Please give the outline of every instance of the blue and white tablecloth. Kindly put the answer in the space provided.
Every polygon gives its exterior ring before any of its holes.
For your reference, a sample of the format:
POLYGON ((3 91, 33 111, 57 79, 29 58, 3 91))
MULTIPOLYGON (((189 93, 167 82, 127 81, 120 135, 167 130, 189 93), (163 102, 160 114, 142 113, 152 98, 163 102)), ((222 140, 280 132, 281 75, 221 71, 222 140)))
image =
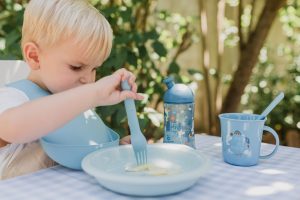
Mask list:
MULTIPOLYGON (((214 199, 231 200, 266 199, 279 200, 285 199, 292 200, 300 200, 300 149, 288 147, 280 146, 275 156, 270 159, 260 161, 259 165, 248 167, 243 167, 233 166, 223 162, 221 151, 221 142, 220 138, 201 134, 196 136, 196 147, 203 153, 209 156, 212 161, 212 167, 209 173, 199 179, 196 185, 189 189, 180 193, 167 196, 148 198, 146 199, 200 199, 210 200, 214 199)), ((20 200, 24 199, 29 200, 69 200, 80 199, 95 200, 101 199, 105 200, 110 199, 116 199, 120 200, 131 199, 139 199, 141 198, 121 195, 102 188, 95 179, 80 171, 75 171, 59 166, 39 171, 35 173, 10 179, 4 181, 0 181, 0 199, 15 200, 20 200)), ((263 143, 262 148, 262 153, 270 152, 275 146, 263 143)))

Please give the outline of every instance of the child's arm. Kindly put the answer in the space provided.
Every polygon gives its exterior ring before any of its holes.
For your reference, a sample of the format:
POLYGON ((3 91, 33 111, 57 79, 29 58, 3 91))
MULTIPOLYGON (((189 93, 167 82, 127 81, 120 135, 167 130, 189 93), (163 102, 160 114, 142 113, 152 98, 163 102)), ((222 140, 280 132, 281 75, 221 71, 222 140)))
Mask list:
POLYGON ((127 98, 131 98, 139 100, 144 98, 136 93, 136 84, 134 83, 135 77, 129 72, 123 69, 116 71, 113 75, 102 78, 94 83, 92 83, 81 86, 59 93, 28 102, 16 107, 4 111, 0 116, 0 137, 1 139, 10 143, 24 143, 35 140, 43 136, 68 122, 69 121, 79 114, 91 108, 98 106, 115 104, 120 102, 127 98), (119 88, 120 82, 129 77, 129 82, 132 87, 132 91, 121 91, 119 88))

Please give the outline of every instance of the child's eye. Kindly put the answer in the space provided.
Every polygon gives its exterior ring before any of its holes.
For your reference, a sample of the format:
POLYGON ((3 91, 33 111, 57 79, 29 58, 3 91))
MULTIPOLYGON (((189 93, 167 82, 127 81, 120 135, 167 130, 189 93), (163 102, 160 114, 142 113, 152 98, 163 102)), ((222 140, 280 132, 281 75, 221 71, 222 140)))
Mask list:
POLYGON ((80 66, 74 66, 70 65, 70 69, 74 71, 79 71, 83 68, 80 66))

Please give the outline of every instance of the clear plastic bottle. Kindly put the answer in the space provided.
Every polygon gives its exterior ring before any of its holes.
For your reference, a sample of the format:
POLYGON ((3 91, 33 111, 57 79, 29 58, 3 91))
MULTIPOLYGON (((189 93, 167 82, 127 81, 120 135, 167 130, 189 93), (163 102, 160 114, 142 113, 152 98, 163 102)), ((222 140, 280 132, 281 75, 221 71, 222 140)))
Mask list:
POLYGON ((191 89, 187 86, 183 84, 175 84, 172 78, 168 77, 164 81, 168 88, 164 95, 164 143, 169 143, 184 144, 189 146, 195 148, 194 127, 194 95, 191 89))

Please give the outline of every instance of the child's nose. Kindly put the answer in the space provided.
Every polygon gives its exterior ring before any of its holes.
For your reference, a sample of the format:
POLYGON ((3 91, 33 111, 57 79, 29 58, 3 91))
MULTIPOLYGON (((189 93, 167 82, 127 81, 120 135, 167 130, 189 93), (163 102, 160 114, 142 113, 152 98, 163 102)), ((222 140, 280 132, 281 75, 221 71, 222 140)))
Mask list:
POLYGON ((95 79, 94 75, 90 74, 86 74, 84 75, 80 78, 80 82, 83 84, 85 84, 90 83, 95 81, 95 79))

